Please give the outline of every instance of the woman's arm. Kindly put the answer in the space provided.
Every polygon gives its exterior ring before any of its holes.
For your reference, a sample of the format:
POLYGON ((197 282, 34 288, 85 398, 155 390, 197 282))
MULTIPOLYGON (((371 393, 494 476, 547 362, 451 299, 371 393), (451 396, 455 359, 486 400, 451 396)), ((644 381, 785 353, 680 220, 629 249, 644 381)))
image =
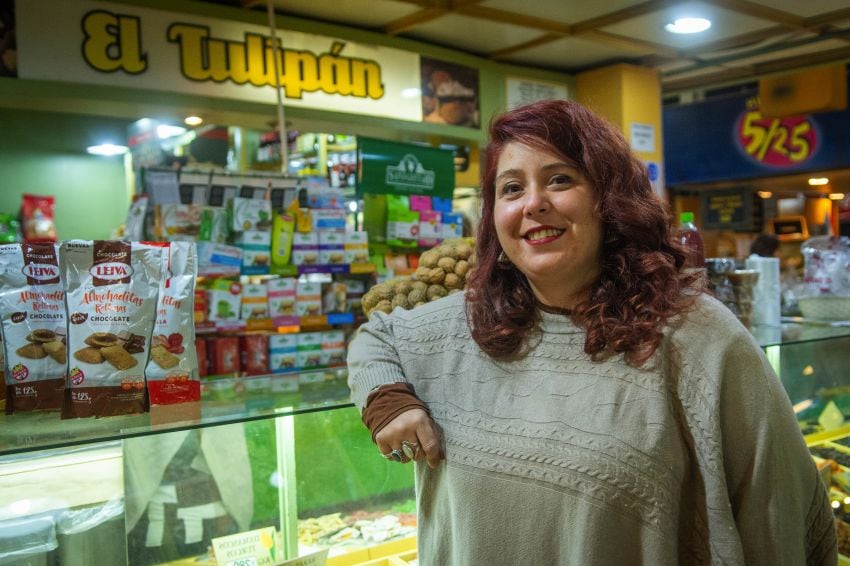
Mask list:
MULTIPOLYGON (((364 422, 372 433, 372 438, 385 458, 394 450, 401 450, 405 443, 414 446, 414 460, 426 459, 430 467, 436 467, 443 456, 439 429, 430 416, 426 407, 416 395, 404 372, 403 366, 394 343, 391 318, 381 313, 374 313, 370 321, 361 327, 349 346, 348 362, 349 374, 349 385, 353 402, 360 408, 364 422), (403 383, 406 387, 393 385, 403 383)), ((407 455, 400 461, 408 461, 407 455)))

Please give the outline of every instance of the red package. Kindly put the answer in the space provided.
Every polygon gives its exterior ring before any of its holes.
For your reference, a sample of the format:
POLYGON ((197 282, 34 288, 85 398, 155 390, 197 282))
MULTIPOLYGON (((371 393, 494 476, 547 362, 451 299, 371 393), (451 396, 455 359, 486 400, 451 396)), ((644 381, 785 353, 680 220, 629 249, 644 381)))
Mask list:
POLYGON ((210 340, 208 346, 212 346, 211 356, 212 364, 211 373, 215 375, 223 375, 236 373, 240 371, 240 362, 239 341, 238 337, 221 337, 210 340))
POLYGON ((209 361, 207 357, 207 343, 205 339, 201 338, 196 338, 195 340, 196 356, 197 354, 199 376, 202 377, 208 375, 209 367, 209 361))
POLYGON ((242 369, 248 375, 260 375, 269 373, 269 362, 268 339, 266 335, 248 335, 241 338, 242 369))
POLYGON ((57 235, 54 222, 54 196, 22 194, 21 221, 24 239, 29 242, 57 242, 57 235))

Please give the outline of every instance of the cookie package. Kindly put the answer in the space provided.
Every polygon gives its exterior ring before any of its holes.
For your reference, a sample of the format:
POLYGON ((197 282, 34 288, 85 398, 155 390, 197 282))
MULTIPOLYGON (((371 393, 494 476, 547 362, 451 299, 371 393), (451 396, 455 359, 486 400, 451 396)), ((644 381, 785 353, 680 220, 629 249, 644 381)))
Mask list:
POLYGON ((67 335, 68 350, 71 354, 68 366, 68 388, 63 409, 63 418, 70 418, 139 413, 146 409, 144 372, 149 353, 156 312, 157 297, 162 275, 162 248, 156 244, 110 240, 69 240, 61 244, 62 271, 67 293, 68 330, 67 335))
POLYGON ((157 304, 157 314, 151 342, 150 357, 145 372, 151 405, 162 405, 200 400, 200 386, 197 355, 195 348, 194 319, 194 293, 197 270, 197 254, 194 242, 176 241, 162 244, 162 271, 165 276, 160 283, 157 304))
POLYGON ((7 393, 6 412, 10 413, 40 410, 57 410, 62 407, 67 361, 65 294, 62 285, 57 244, 50 243, 17 243, 0 245, 0 315, 4 339, 3 343, 6 366, 5 384, 7 393))

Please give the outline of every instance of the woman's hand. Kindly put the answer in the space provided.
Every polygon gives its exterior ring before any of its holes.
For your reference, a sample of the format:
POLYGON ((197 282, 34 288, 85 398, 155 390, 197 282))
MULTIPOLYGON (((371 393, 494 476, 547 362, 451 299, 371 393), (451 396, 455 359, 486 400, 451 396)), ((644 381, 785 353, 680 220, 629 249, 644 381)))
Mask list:
POLYGON ((403 463, 410 461, 410 455, 415 460, 426 460, 429 468, 435 468, 444 457, 441 441, 441 435, 439 427, 423 409, 413 408, 400 414, 380 430, 375 436, 375 441, 383 456, 403 463))

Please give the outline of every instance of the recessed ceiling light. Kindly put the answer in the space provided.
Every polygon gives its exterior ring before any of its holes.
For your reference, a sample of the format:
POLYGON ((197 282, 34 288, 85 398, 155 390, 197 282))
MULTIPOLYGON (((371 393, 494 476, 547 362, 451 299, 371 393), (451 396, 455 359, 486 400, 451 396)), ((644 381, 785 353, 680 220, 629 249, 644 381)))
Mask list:
POLYGON ((811 186, 818 186, 825 185, 829 183, 829 179, 824 177, 820 178, 809 178, 807 183, 811 186))
POLYGON ((203 118, 195 115, 190 115, 192 116, 187 116, 184 120, 185 124, 191 127, 197 126, 203 123, 203 118))
POLYGON ((757 192, 758 196, 763 199, 767 199, 771 198, 774 194, 770 191, 766 191, 762 190, 757 192))
POLYGON ((842 193, 832 193, 830 194, 829 195, 829 199, 834 200, 843 200, 846 194, 842 193))
POLYGON ((665 24, 665 30, 672 33, 681 34, 690 34, 702 32, 710 28, 711 26, 711 21, 703 18, 684 17, 686 18, 678 18, 671 23, 665 24))
POLYGON ((120 155, 126 153, 129 147, 110 143, 104 143, 87 147, 87 152, 94 155, 109 156, 120 155))

